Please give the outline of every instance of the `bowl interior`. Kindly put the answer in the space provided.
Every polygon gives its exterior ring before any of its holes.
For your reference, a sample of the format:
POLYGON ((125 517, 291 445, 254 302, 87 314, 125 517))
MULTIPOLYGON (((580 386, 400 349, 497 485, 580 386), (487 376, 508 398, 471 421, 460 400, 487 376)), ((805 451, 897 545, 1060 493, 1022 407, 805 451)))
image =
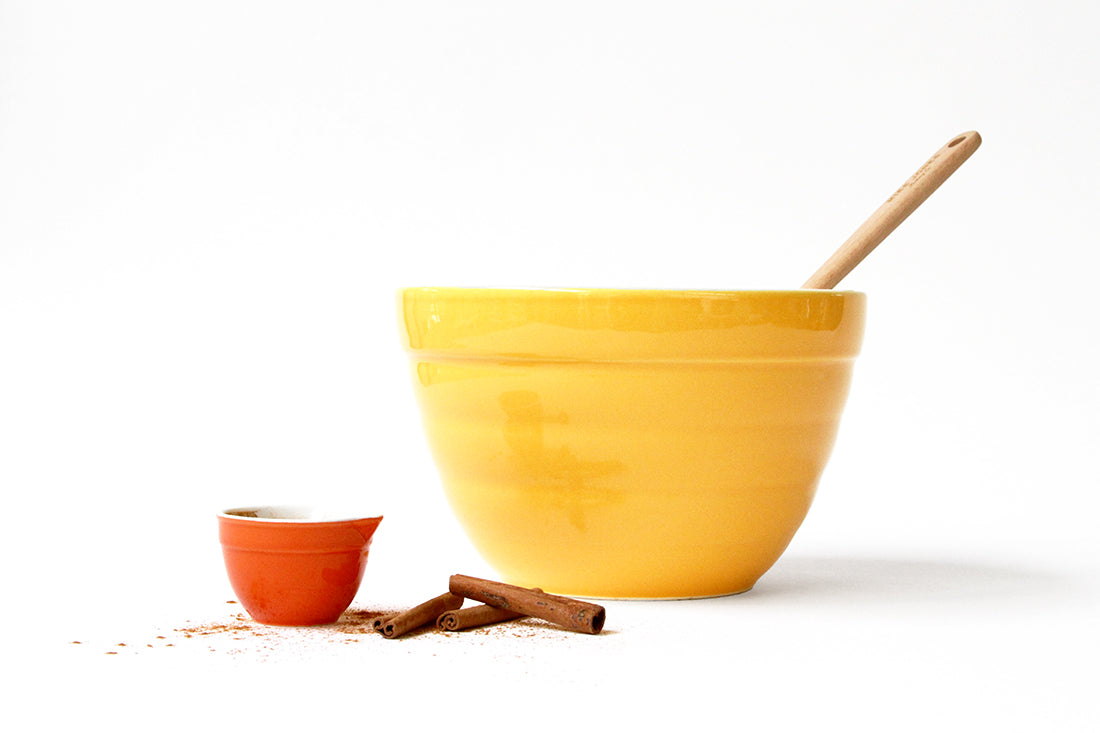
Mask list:
POLYGON ((377 517, 369 513, 358 512, 342 508, 301 505, 277 505, 275 506, 255 506, 226 509, 220 514, 231 518, 254 520, 261 522, 316 523, 325 522, 348 522, 377 517))

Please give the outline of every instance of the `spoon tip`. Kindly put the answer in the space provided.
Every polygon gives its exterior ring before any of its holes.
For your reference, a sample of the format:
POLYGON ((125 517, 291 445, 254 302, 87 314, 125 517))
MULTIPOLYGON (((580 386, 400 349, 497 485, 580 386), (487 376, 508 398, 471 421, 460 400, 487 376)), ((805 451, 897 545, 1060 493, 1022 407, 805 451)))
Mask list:
POLYGON ((960 134, 954 137, 947 145, 948 148, 953 148, 965 143, 970 147, 975 149, 981 144, 982 140, 981 135, 975 130, 971 130, 960 134))

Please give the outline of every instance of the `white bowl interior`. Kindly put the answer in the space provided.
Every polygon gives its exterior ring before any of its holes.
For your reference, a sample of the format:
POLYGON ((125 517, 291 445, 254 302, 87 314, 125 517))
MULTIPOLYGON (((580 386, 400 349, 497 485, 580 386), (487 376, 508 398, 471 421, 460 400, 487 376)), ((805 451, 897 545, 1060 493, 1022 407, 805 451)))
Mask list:
POLYGON ((282 505, 278 506, 263 506, 243 507, 228 509, 220 513, 226 516, 264 521, 283 522, 318 522, 347 521, 374 517, 378 515, 368 513, 352 511, 346 508, 303 505, 282 505))

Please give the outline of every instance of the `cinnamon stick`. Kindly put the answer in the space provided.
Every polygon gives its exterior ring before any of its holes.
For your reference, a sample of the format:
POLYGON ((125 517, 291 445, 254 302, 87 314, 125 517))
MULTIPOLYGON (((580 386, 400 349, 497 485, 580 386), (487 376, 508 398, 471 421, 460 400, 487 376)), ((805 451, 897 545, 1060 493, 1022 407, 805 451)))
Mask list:
POLYGON ((438 617, 436 624, 439 629, 447 631, 457 631, 523 618, 525 614, 496 607, 485 604, 463 609, 448 611, 438 617))
POLYGON ((545 593, 537 589, 529 589, 503 583, 460 575, 452 575, 449 584, 450 593, 501 609, 539 618, 571 630, 591 634, 598 634, 602 630, 605 619, 605 609, 598 605, 565 597, 545 593))
POLYGON ((445 593, 439 596, 390 618, 380 625, 380 632, 387 638, 397 638, 409 632, 434 622, 440 615, 448 611, 460 608, 463 602, 463 597, 450 593, 445 593))

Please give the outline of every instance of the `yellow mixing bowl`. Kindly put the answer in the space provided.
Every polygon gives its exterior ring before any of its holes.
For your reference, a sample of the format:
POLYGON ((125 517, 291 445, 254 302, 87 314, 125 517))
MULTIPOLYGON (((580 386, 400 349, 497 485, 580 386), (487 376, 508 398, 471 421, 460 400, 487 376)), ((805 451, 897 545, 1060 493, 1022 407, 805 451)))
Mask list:
POLYGON ((747 591, 780 557, 807 513, 836 436, 864 326, 866 298, 862 293, 819 290, 710 292, 647 290, 414 288, 399 293, 405 339, 426 435, 452 510, 478 551, 506 582, 566 595, 608 598, 673 598, 714 596, 747 591))

